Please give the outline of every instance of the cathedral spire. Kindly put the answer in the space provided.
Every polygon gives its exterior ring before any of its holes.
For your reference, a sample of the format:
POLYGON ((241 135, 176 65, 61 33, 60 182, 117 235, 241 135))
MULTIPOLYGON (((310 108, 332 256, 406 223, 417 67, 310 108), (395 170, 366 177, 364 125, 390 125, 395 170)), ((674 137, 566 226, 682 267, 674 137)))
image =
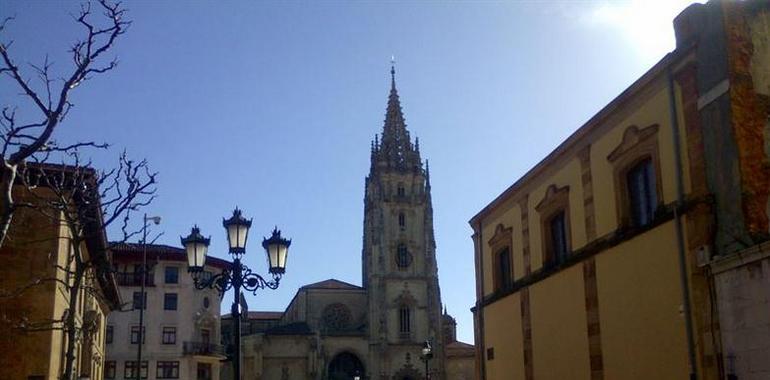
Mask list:
POLYGON ((411 141, 406 125, 402 110, 398 93, 395 82, 395 62, 392 58, 391 63, 391 88, 390 90, 383 129, 381 136, 381 145, 378 151, 379 161, 383 163, 385 167, 402 171, 411 170, 416 170, 421 167, 419 155, 411 141))

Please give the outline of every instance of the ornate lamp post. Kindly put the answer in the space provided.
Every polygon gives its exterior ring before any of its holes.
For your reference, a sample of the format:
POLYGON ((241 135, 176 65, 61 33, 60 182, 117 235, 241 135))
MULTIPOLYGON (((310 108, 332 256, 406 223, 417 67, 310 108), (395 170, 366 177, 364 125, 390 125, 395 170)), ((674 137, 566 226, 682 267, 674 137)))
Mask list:
POLYGON ((421 358, 425 363, 425 379, 430 380, 431 376, 430 377, 429 363, 433 356, 432 347, 429 340, 425 340, 421 353, 421 358))
POLYGON ((261 276, 252 272, 248 267, 241 263, 241 258, 246 252, 245 248, 249 231, 252 221, 243 217, 240 210, 236 208, 231 219, 223 219, 223 225, 227 231, 229 254, 234 258, 232 267, 210 277, 202 276, 210 239, 203 236, 197 226, 193 227, 190 236, 180 238, 187 254, 189 271, 193 278, 196 289, 202 289, 209 288, 218 290, 222 296, 227 290, 234 289, 234 299, 231 312, 234 323, 234 379, 241 380, 240 363, 240 342, 241 314, 239 298, 242 288, 255 294, 257 290, 266 288, 273 289, 278 288, 281 277, 285 272, 286 261, 291 240, 282 238, 277 226, 269 239, 264 238, 262 244, 266 252, 269 268, 269 272, 272 276, 272 280, 266 280, 261 276))

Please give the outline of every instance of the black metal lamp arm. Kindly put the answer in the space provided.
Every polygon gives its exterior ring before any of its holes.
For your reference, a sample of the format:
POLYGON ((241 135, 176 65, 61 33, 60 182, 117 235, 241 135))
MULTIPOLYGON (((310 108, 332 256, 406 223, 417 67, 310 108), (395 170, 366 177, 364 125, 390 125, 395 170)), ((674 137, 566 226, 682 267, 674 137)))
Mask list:
POLYGON ((275 290, 279 287, 281 275, 273 275, 273 279, 269 281, 259 275, 254 273, 245 265, 241 264, 241 275, 237 276, 235 271, 225 269, 221 273, 214 275, 207 279, 201 279, 196 276, 194 279, 195 288, 199 290, 208 289, 216 289, 219 293, 221 298, 229 290, 238 285, 243 289, 250 292, 255 295, 258 290, 267 288, 275 290))

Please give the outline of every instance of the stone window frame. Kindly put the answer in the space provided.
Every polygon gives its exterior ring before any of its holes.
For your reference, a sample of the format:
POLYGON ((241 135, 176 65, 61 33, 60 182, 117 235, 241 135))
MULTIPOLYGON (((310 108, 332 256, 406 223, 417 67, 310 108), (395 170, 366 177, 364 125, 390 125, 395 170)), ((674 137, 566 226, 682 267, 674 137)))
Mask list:
POLYGON ((512 286, 514 278, 513 251, 512 252, 513 242, 513 227, 506 228, 502 223, 496 226, 494 236, 488 240, 488 245, 492 254, 492 262, 493 288, 495 292, 504 291, 512 286), (501 271, 501 256, 506 250, 509 256, 509 263, 507 283, 505 283, 505 279, 501 271))
POLYGON ((405 242, 402 241, 397 244, 396 245, 394 257, 394 261, 397 270, 402 271, 406 271, 410 268, 414 261, 414 257, 410 252, 409 245, 405 242), (402 253, 402 247, 403 249, 403 256, 402 253))
POLYGON ((569 185, 561 187, 551 184, 547 189, 543 199, 535 206, 535 210, 540 214, 540 222, 542 253, 542 267, 546 268, 555 266, 561 263, 561 260, 555 256, 553 245, 551 226, 551 221, 562 213, 564 216, 566 251, 567 258, 572 252, 571 227, 571 222, 569 202, 569 185))
POLYGON ((403 341, 407 341, 411 340, 414 329, 414 312, 418 307, 418 302, 414 297, 406 286, 405 286, 404 290, 394 299, 392 304, 397 311, 398 315, 397 316, 399 331, 399 340, 403 341), (407 318, 406 322, 408 326, 407 331, 402 331, 402 327, 404 327, 404 311, 407 318))
POLYGON ((352 327, 354 322, 352 313, 346 305, 338 302, 334 302, 326 305, 323 309, 321 315, 321 321, 323 322, 324 328, 328 331, 338 331, 347 330, 352 327))
POLYGON ((617 222, 620 229, 633 227, 632 214, 627 177, 630 171, 645 160, 651 160, 654 173, 657 204, 656 210, 662 205, 663 197, 660 159, 658 138, 659 124, 652 124, 641 129, 635 125, 631 125, 624 130, 622 141, 607 157, 608 162, 612 165, 615 189, 616 212, 617 222))

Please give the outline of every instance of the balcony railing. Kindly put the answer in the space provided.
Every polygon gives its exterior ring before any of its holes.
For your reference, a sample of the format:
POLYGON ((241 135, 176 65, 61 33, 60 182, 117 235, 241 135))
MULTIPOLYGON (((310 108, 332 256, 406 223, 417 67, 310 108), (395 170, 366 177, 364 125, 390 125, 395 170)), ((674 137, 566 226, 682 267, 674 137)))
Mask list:
MULTIPOLYGON (((133 272, 116 272, 115 275, 119 286, 141 286, 142 276, 141 274, 133 272)), ((145 277, 146 277, 145 286, 154 286, 154 277, 152 273, 148 273, 145 277)))
POLYGON ((214 344, 203 342, 199 342, 185 341, 183 344, 183 353, 186 355, 194 355, 217 356, 224 356, 224 350, 222 345, 214 344))

